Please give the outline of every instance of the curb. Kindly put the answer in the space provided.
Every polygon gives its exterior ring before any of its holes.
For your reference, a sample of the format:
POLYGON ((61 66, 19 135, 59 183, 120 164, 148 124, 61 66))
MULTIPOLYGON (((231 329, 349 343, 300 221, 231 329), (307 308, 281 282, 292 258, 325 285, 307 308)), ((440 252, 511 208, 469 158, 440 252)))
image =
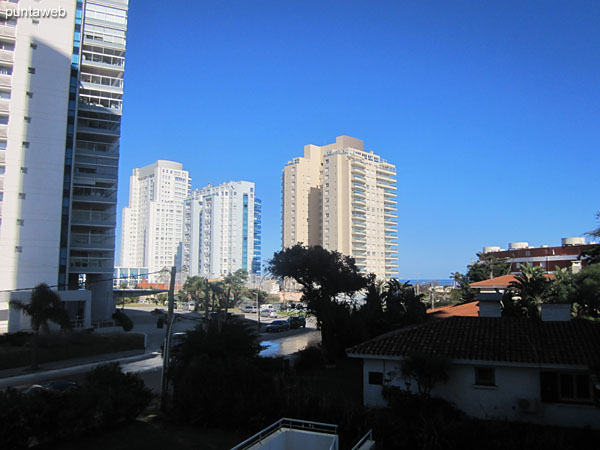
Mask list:
POLYGON ((0 388, 12 387, 22 385, 35 384, 59 376, 68 376, 86 372, 100 365, 111 363, 131 363, 155 357, 157 353, 153 352, 110 360, 104 360, 73 366, 43 371, 29 374, 10 377, 0 379, 0 388))

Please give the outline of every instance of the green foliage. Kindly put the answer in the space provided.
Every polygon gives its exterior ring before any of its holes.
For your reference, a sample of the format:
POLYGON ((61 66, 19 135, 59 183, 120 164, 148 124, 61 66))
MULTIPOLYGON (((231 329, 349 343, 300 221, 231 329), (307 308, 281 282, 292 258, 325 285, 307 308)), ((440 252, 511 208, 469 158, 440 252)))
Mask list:
POLYGON ((450 273, 451 278, 454 280, 458 287, 458 291, 460 292, 460 298, 465 302, 469 302, 475 300, 475 292, 470 286, 470 281, 467 275, 464 275, 458 272, 450 273))
POLYGON ((412 285, 408 282, 402 284, 396 279, 391 279, 386 285, 383 295, 387 313, 392 324, 403 326, 411 324, 417 324, 423 322, 427 317, 425 304, 422 301, 423 295, 417 295, 412 285))
POLYGON ((515 276, 515 280, 509 284, 510 289, 503 295, 503 315, 510 317, 519 317, 523 316, 535 319, 541 318, 540 309, 540 305, 549 301, 552 291, 551 287, 552 283, 546 276, 543 268, 539 266, 533 266, 526 263, 521 266, 521 273, 515 276))
POLYGON ((600 263, 600 245, 595 245, 589 249, 582 251, 580 257, 587 265, 598 264, 600 263))
POLYGON ((600 264, 594 264, 585 267, 578 273, 573 276, 573 288, 570 292, 571 299, 579 305, 578 311, 580 315, 592 317, 596 318, 600 317, 600 264))
POLYGON ((134 328, 134 324, 132 320, 121 310, 117 309, 113 314, 112 316, 117 326, 121 326, 125 332, 129 332, 130 331, 134 328))
POLYGON ((343 354, 344 348, 357 336, 355 323, 359 319, 351 316, 357 310, 346 302, 338 300, 341 295, 351 296, 368 285, 369 280, 360 273, 353 258, 346 256, 334 251, 329 251, 319 246, 305 247, 300 243, 274 254, 268 269, 274 276, 281 278, 292 278, 302 286, 303 299, 307 304, 308 310, 316 316, 317 322, 322 332, 322 342, 330 357, 343 354))
POLYGON ((21 310, 31 318, 31 327, 36 332, 40 330, 47 332, 49 331, 49 322, 54 322, 64 329, 71 329, 71 324, 70 319, 66 310, 57 293, 51 290, 45 283, 41 283, 33 289, 30 302, 26 303, 18 301, 10 301, 11 306, 21 310))
POLYGON ((466 275, 470 283, 481 281, 504 275, 509 274, 511 265, 506 258, 498 258, 492 253, 477 253, 478 261, 468 266, 467 265, 468 270, 466 275))
POLYGON ((306 348, 297 353, 297 357, 294 364, 294 368, 299 371, 303 370, 318 369, 323 368, 325 364, 325 356, 323 350, 319 345, 315 345, 306 348))
POLYGON ((447 371, 449 367, 449 363, 446 359, 436 358, 428 355, 418 354, 410 355, 401 362, 401 369, 404 379, 412 379, 416 381, 418 390, 421 395, 425 397, 430 397, 431 391, 436 384, 440 383, 445 383, 448 379, 447 371))
POLYGON ((79 393, 81 396, 78 400, 93 412, 93 422, 95 427, 108 427, 122 421, 132 421, 148 406, 152 397, 150 390, 146 388, 141 378, 135 374, 121 372, 117 362, 96 367, 86 375, 85 381, 79 393))
POLYGON ((34 443, 46 444, 82 435, 91 431, 110 427, 120 422, 133 420, 149 405, 152 395, 137 375, 122 373, 116 363, 98 367, 89 373, 81 386, 73 390, 60 392, 48 390, 42 390, 27 394, 10 389, 0 392, 0 449, 26 449, 34 443))
POLYGON ((241 301, 241 298, 245 291, 245 287, 244 286, 248 278, 248 272, 243 269, 239 269, 233 273, 228 274, 224 279, 224 284, 231 288, 231 293, 234 298, 234 303, 237 304, 241 301))
POLYGON ((24 405, 24 395, 20 392, 10 387, 5 390, 0 390, 0 448, 5 449, 24 449, 28 448, 29 438, 31 432, 28 420, 27 411, 24 405))

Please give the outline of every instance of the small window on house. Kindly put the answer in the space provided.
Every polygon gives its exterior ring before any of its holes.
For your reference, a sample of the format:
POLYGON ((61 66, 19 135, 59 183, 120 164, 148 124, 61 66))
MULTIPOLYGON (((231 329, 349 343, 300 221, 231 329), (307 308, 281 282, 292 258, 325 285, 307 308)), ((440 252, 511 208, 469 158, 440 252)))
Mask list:
POLYGON ((35 43, 30 43, 30 48, 35 49, 37 49, 37 44, 35 43))
POLYGON ((495 369, 487 367, 475 367, 475 385, 482 386, 495 386, 495 369))
POLYGON ((592 400, 592 389, 589 374, 546 372, 542 372, 540 376, 541 398, 543 402, 590 403, 592 400))
POLYGON ((19 199, 24 200, 26 198, 26 194, 24 193, 19 193, 18 196, 19 199))
POLYGON ((24 224, 24 219, 16 219, 16 222, 18 226, 23 226, 24 224))
POLYGON ((22 253, 22 246, 15 246, 15 252, 18 253, 22 253))
POLYGON ((29 148, 30 144, 28 141, 23 141, 22 144, 22 148, 29 148))
POLYGON ((26 94, 28 98, 32 98, 33 96, 33 92, 29 91, 27 91, 26 94))
POLYGON ((28 69, 28 73, 30 74, 34 74, 36 73, 36 69, 32 67, 29 67, 28 69))
POLYGON ((24 116, 24 119, 26 123, 31 123, 31 117, 29 116, 24 116))
POLYGON ((26 174, 28 169, 25 167, 21 167, 21 173, 26 174))
POLYGON ((383 373, 381 372, 369 372, 368 374, 369 380, 369 384, 374 385, 383 385, 383 373))

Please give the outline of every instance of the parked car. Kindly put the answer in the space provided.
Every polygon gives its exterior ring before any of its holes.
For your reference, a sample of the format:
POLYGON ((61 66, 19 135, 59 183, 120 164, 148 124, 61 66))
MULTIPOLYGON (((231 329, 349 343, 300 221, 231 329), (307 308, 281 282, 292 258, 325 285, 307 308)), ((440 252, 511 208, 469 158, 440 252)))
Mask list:
POLYGON ((291 329, 296 329, 301 327, 305 328, 306 326, 306 321, 304 316, 292 316, 288 318, 288 322, 291 329))
POLYGON ((42 385, 36 384, 31 386, 23 392, 28 395, 36 393, 37 392, 46 391, 63 392, 72 390, 78 388, 78 384, 73 381, 59 380, 55 380, 42 385))
MULTIPOLYGON (((187 332, 176 332, 171 335, 170 347, 171 349, 172 354, 180 350, 187 336, 187 332)), ((161 352, 164 352, 164 341, 162 345, 161 343, 161 352)))
POLYGON ((241 308, 241 311, 245 313, 256 313, 257 311, 257 306, 247 305, 241 308))
MULTIPOLYGON (((274 311, 267 309, 261 309, 260 316, 263 317, 271 317, 270 314, 274 312, 274 311)), ((276 314, 275 317, 277 317, 276 314)))
POLYGON ((286 331, 290 329, 290 327, 287 321, 281 320, 276 320, 267 325, 266 327, 266 331, 269 332, 279 332, 286 331))

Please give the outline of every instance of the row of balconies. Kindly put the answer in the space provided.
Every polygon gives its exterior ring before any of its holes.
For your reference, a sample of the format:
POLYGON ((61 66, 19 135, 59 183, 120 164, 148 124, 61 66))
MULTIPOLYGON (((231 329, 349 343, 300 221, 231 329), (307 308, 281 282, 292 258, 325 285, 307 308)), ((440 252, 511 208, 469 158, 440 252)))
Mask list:
POLYGON ((90 210, 72 210, 71 215, 71 223, 74 225, 86 225, 107 226, 111 227, 116 225, 116 214, 113 212, 109 212, 90 210))

